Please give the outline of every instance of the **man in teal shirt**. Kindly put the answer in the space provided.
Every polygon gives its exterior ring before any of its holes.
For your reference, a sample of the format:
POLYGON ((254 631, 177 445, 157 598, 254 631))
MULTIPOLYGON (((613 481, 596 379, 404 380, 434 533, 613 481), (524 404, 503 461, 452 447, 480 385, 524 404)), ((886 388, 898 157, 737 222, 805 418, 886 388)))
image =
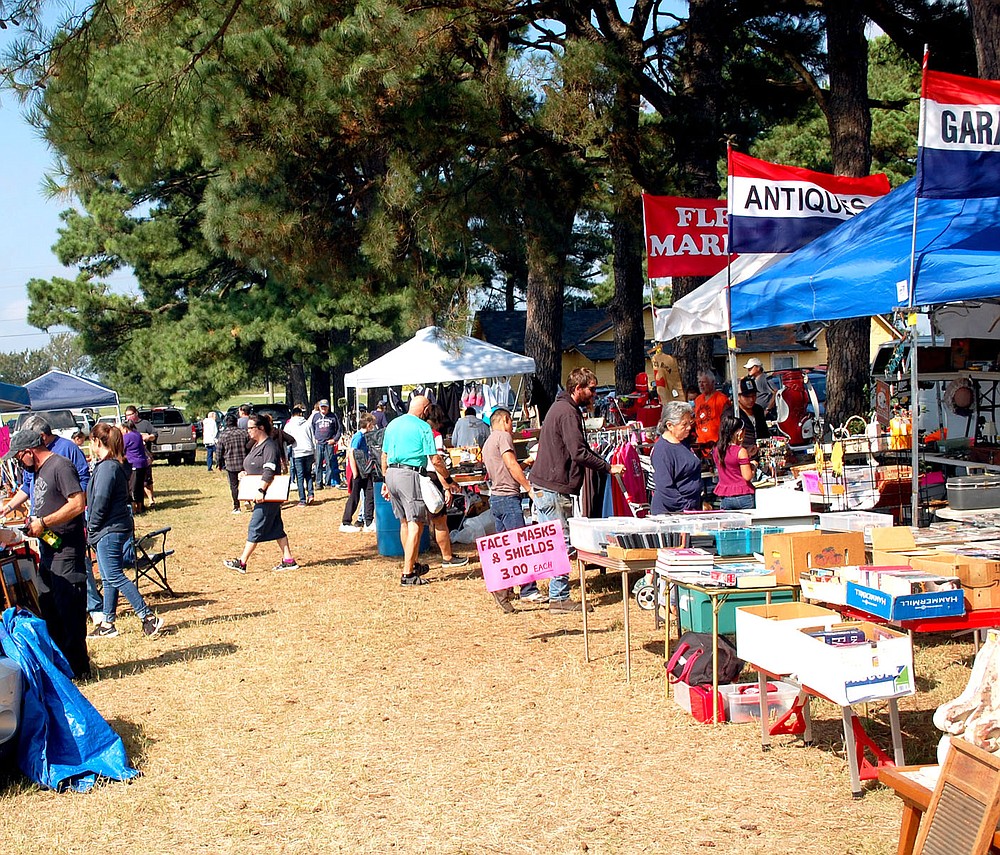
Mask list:
POLYGON ((386 428, 383 440, 382 470, 385 474, 382 496, 390 500, 394 514, 400 522, 404 559, 401 585, 419 585, 427 583, 423 577, 428 571, 428 566, 417 562, 420 539, 424 525, 429 519, 434 529, 435 538, 442 553, 442 567, 459 567, 468 564, 468 557, 454 557, 444 511, 436 515, 430 515, 422 498, 419 477, 431 465, 437 473, 442 484, 453 494, 461 490, 451 479, 436 446, 432 430, 423 418, 430 407, 430 401, 424 396, 415 396, 410 403, 408 413, 393 420, 386 428))

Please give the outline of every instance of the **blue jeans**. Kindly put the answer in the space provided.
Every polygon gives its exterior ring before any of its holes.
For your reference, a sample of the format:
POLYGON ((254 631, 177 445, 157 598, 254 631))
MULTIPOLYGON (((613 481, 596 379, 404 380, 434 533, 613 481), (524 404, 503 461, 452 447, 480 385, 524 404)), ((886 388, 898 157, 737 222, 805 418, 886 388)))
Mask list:
MULTIPOLYGON (((520 496, 501 496, 493 495, 490 499, 490 507, 494 519, 496 532, 504 532, 525 526, 520 496)), ((534 580, 520 587, 520 594, 525 595, 537 591, 537 584, 534 580)))
POLYGON ((336 446, 323 442, 317 444, 315 455, 315 479, 319 487, 337 485, 340 481, 339 467, 335 450, 336 446))
POLYGON ((104 585, 103 596, 105 622, 114 623, 116 619, 116 611, 119 592, 124 595, 132 607, 137 617, 141 620, 152 612, 139 592, 135 584, 125 576, 123 556, 125 549, 132 537, 132 533, 110 532, 99 540, 96 547, 99 568, 104 585))
MULTIPOLYGON (((568 544, 568 521, 573 511, 573 502, 572 497, 540 488, 533 488, 532 497, 538 522, 558 520, 562 526, 568 544)), ((549 582, 549 602, 567 600, 569 596, 569 575, 562 575, 551 578, 549 582)))
POLYGON ((289 459, 289 466, 290 474, 296 481, 300 502, 306 502, 307 494, 310 499, 314 497, 313 456, 296 456, 292 455, 289 459))
POLYGON ((753 509, 755 506, 755 497, 753 493, 745 495, 739 496, 722 497, 720 504, 722 510, 731 510, 735 511, 753 509))
POLYGON ((215 445, 206 445, 205 447, 206 453, 207 471, 211 472, 213 468, 215 445))

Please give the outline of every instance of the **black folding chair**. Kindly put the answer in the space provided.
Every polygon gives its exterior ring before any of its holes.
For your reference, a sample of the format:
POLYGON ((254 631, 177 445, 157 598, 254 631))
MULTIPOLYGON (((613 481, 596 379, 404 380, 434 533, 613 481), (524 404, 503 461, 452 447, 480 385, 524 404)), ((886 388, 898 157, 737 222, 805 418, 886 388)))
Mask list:
POLYGON ((167 533, 171 531, 171 527, 164 527, 135 538, 135 583, 138 588, 141 579, 146 579, 162 589, 172 596, 176 596, 169 584, 167 577, 167 558, 174 554, 174 550, 166 548, 166 541, 167 533))

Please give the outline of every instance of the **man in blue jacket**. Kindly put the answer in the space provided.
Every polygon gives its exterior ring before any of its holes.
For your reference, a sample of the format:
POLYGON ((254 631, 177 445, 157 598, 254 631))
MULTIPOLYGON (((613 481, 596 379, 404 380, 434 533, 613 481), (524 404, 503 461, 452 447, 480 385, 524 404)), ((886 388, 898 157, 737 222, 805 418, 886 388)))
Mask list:
POLYGON ((340 475, 336 449, 343 432, 343 428, 337 415, 331 411, 329 401, 324 399, 318 402, 318 411, 312 415, 311 422, 315 445, 315 474, 316 488, 321 490, 325 486, 340 487, 340 475))

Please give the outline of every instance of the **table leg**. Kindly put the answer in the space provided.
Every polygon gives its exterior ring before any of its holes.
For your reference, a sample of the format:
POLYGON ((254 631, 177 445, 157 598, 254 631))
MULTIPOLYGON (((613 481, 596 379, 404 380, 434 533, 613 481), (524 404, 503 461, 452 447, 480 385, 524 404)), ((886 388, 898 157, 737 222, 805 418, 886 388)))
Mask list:
POLYGON ((771 741, 770 738, 770 729, 768 712, 767 691, 767 677, 762 671, 758 671, 759 702, 762 750, 769 750, 771 741))
POLYGON ((585 661, 589 663, 590 659, 589 652, 588 620, 587 614, 588 612, 586 586, 584 563, 582 559, 578 557, 577 561, 580 580, 581 600, 583 623, 584 645, 585 661))
POLYGON ((720 720, 719 718, 718 689, 718 614, 720 606, 719 597, 715 595, 710 595, 712 606, 712 646, 713 664, 712 673, 712 699, 713 723, 718 724, 720 720))
POLYGON ((852 794, 853 798, 861 798, 863 794, 861 783, 853 724, 854 713, 850 706, 843 706, 842 710, 844 742, 850 774, 852 794))
MULTIPOLYGON (((664 665, 669 662, 670 656, 671 611, 670 613, 671 591, 672 584, 667 580, 666 587, 666 600, 664 618, 664 665)), ((664 675, 665 699, 669 699, 670 693, 670 673, 664 668, 664 675)))
POLYGON ((894 761, 897 766, 905 765, 904 750, 901 732, 897 698, 891 698, 889 701, 889 709, 891 732, 894 754, 894 761))
POLYGON ((921 812, 912 806, 904 803, 901 822, 899 840, 897 850, 897 855, 912 855, 919 829, 921 818, 921 812))
POLYGON ((629 603, 630 597, 628 589, 628 574, 627 570, 623 570, 621 574, 624 615, 625 651, 626 679, 630 683, 631 664, 630 647, 630 636, 629 603))

